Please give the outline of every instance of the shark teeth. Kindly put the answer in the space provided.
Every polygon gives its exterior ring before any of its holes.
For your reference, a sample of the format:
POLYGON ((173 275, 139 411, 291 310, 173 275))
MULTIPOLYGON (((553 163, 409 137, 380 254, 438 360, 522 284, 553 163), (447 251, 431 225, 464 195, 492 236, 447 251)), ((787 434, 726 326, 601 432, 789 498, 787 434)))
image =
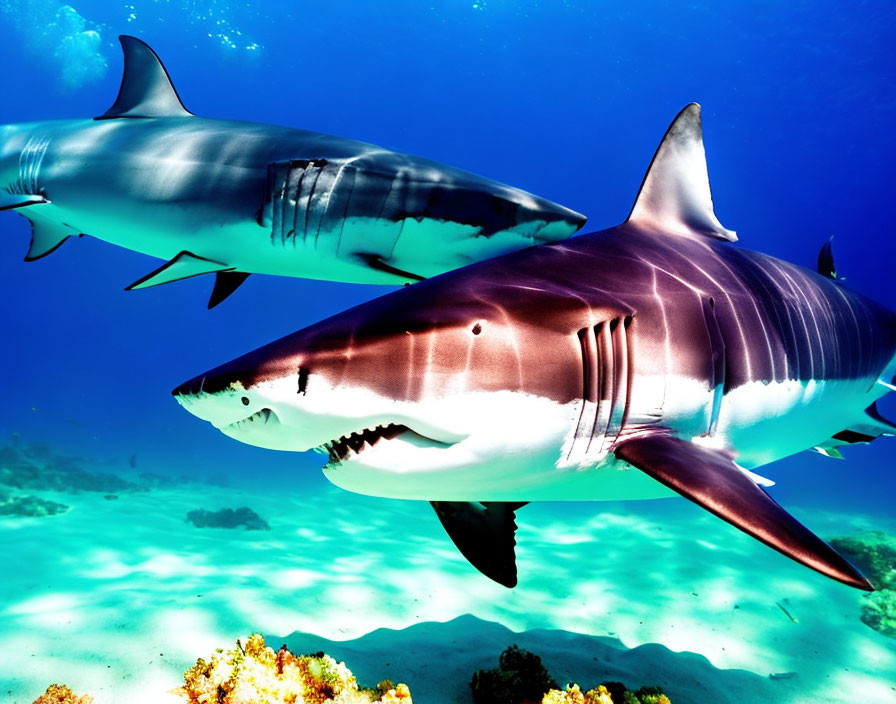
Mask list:
POLYGON ((269 421, 272 415, 271 409, 267 408, 262 408, 262 409, 248 417, 237 423, 240 424, 244 424, 253 423, 257 421, 261 421, 265 424, 269 421))
POLYGON ((330 441, 315 449, 319 454, 327 454, 329 459, 326 467, 330 468, 338 466, 353 454, 358 454, 367 446, 372 446, 382 439, 392 439, 404 432, 409 430, 407 426, 399 424, 390 423, 386 425, 382 425, 345 435, 335 440, 330 441))

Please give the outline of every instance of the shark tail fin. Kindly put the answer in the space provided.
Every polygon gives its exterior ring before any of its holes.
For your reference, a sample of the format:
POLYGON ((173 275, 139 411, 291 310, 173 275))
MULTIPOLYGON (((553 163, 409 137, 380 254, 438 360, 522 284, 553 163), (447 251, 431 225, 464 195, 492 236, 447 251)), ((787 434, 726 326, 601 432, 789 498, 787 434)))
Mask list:
POLYGON ((121 86, 115 103, 102 115, 94 119, 181 117, 193 115, 183 105, 162 62, 156 54, 146 43, 132 36, 122 35, 119 38, 124 54, 124 66, 121 86))

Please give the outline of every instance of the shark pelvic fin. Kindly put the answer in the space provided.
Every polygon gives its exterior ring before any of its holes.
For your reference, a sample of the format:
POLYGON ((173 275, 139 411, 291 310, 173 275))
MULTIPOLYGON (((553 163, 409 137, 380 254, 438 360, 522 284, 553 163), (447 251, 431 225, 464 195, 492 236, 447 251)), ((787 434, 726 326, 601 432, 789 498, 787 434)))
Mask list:
POLYGON ((215 283, 208 304, 208 309, 210 310, 222 302, 232 294, 248 277, 251 273, 228 270, 223 270, 216 273, 215 283))
POLYGON ((466 559, 484 575, 506 587, 513 588, 517 583, 517 572, 515 560, 515 532, 517 527, 515 521, 515 511, 526 503, 486 502, 445 502, 433 501, 431 503, 448 535, 466 559))
POLYGON ((701 235, 732 242, 738 240, 735 233, 723 227, 714 214, 702 135, 701 108, 697 103, 691 103, 682 110, 668 129, 650 164, 627 222, 648 228, 688 236, 701 235))
POLYGON ((79 236, 79 232, 67 225, 41 214, 40 209, 34 208, 22 214, 32 223, 32 234, 30 246, 25 258, 26 262, 36 261, 50 254, 63 244, 71 236, 79 236))
POLYGON ((124 63, 123 76, 118 96, 112 107, 96 119, 180 117, 193 115, 183 105, 161 60, 147 44, 137 38, 121 34, 119 38, 124 54, 124 63))
POLYGON ((201 275, 223 271, 231 271, 233 267, 197 256, 187 251, 183 251, 162 266, 126 287, 126 290, 136 290, 186 279, 201 275))
POLYGON ((817 270, 819 274, 833 280, 839 280, 835 267, 832 246, 833 235, 822 245, 819 252, 817 262, 817 270))
POLYGON ((0 211, 17 209, 28 206, 41 204, 50 202, 42 195, 36 194, 9 193, 0 189, 0 211))
POLYGON ((874 589, 857 569, 831 547, 800 523, 778 504, 723 452, 703 448, 667 433, 654 433, 622 441, 614 450, 616 457, 641 470, 670 488, 783 554, 823 574, 850 586, 869 591, 874 589))

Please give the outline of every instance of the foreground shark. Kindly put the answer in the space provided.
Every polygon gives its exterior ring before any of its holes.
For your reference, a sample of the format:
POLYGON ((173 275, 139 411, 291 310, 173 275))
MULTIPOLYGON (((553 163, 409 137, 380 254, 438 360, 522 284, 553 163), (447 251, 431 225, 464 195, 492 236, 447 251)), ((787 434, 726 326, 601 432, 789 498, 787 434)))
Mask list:
POLYGON ((209 308, 224 300, 252 272, 360 283, 397 284, 415 281, 479 260, 535 244, 567 238, 586 222, 582 215, 530 194, 435 162, 362 143, 296 129, 197 117, 184 108, 158 56, 137 38, 122 36, 124 72, 118 99, 107 112, 96 118, 0 126, 0 210, 14 209, 32 222, 32 242, 25 261, 37 260, 58 248, 69 236, 87 234, 167 261, 163 266, 127 287, 137 289, 215 272, 216 281, 209 308))
POLYGON ((699 106, 692 104, 679 113, 657 151, 628 220, 620 226, 478 263, 360 305, 259 349, 183 384, 173 392, 183 407, 243 443, 284 450, 322 449, 330 454, 324 474, 339 487, 376 496, 430 500, 455 544, 478 569, 506 586, 515 585, 515 509, 532 500, 605 500, 650 498, 679 493, 793 559, 843 583, 868 591, 872 585, 846 560, 791 516, 762 489, 770 483, 751 470, 809 448, 836 455, 840 446, 894 433, 894 426, 879 415, 874 402, 891 388, 896 365, 896 314, 836 282, 829 248, 819 257, 829 277, 729 244, 737 238, 720 224, 713 211, 703 145, 699 106))

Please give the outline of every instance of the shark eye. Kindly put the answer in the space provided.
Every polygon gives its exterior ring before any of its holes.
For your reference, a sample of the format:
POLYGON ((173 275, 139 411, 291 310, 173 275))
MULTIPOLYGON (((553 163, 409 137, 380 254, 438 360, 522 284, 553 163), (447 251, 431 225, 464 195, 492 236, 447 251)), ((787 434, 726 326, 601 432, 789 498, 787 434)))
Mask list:
POLYGON ((248 406, 250 402, 250 400, 248 397, 244 396, 241 399, 241 401, 244 406, 248 406))
POLYGON ((471 331, 473 335, 478 335, 482 332, 482 327, 480 323, 476 323, 473 327, 471 331))

